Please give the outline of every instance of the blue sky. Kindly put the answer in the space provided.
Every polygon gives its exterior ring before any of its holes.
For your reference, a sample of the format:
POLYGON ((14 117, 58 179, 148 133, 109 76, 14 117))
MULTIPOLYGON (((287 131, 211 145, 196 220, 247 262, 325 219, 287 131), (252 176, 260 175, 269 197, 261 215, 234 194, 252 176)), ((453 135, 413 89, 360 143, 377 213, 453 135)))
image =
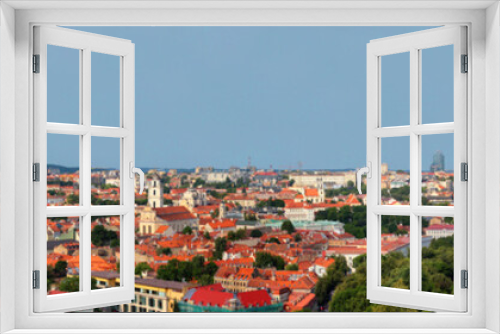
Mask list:
MULTIPOLYGON (((425 29, 420 27, 80 27, 75 29, 132 40, 136 48, 136 165, 144 167, 175 168, 246 166, 248 156, 258 168, 296 168, 300 160, 304 169, 344 169, 365 166, 366 155, 366 45, 370 40, 425 29)), ((78 53, 51 46, 49 50, 49 121, 78 122, 78 53)), ((423 55, 423 122, 452 121, 453 99, 452 73, 449 61, 451 46, 425 51, 423 55)), ((118 81, 118 62, 115 56, 92 54, 92 117, 94 125, 116 125, 118 121, 119 92, 118 81)), ((383 57, 382 95, 383 125, 404 125, 408 123, 409 88, 408 57, 403 54, 383 57)), ((395 140, 383 146, 383 157, 392 169, 409 169, 407 140, 395 140)), ((451 168, 453 142, 448 139, 424 140, 423 169, 428 169, 435 150, 439 149, 445 153, 447 168, 451 168)), ((115 167, 119 151, 114 145, 93 145, 92 167, 115 167)), ((78 165, 66 152, 72 140, 49 143, 48 162, 72 166, 78 165)))

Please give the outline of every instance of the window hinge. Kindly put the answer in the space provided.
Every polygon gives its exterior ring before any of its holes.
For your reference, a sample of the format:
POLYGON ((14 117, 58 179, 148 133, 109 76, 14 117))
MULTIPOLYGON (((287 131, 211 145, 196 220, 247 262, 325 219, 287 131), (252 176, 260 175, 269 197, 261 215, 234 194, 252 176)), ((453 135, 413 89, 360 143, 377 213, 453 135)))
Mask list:
POLYGON ((40 271, 38 270, 33 270, 32 279, 33 277, 33 286, 32 284, 33 289, 40 289, 40 271))
POLYGON ((36 54, 34 54, 33 57, 33 73, 40 73, 40 55, 36 54))
POLYGON ((467 289, 468 287, 468 271, 466 270, 461 270, 461 288, 463 289, 467 289))
POLYGON ((39 182, 40 180, 40 163, 34 163, 33 166, 33 181, 35 182, 39 182))
POLYGON ((468 73, 468 55, 462 54, 461 57, 461 73, 468 73))
POLYGON ((461 163, 461 181, 468 181, 468 164, 466 163, 461 163))

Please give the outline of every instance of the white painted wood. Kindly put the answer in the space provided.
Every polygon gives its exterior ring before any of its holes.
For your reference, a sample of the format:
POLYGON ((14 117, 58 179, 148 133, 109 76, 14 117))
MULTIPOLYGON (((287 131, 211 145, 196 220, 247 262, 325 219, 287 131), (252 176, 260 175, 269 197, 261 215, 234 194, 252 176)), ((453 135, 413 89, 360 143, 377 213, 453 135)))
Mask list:
POLYGON ((134 45, 129 41, 60 28, 35 26, 34 52, 40 55, 40 73, 34 75, 34 89, 35 93, 34 106, 35 111, 34 134, 34 161, 40 163, 40 181, 34 184, 34 229, 35 250, 34 269, 40 270, 40 289, 34 291, 34 312, 67 311, 92 308, 107 304, 117 304, 128 302, 134 298, 134 189, 134 182, 129 178, 128 161, 134 161, 134 45), (47 296, 46 279, 46 260, 47 256, 46 223, 47 217, 67 217, 80 216, 80 292, 51 296, 47 296), (47 123, 47 44, 80 49, 80 124, 47 123), (79 135, 80 141, 80 206, 47 207, 46 185, 47 167, 47 133, 79 135), (97 291, 91 291, 91 218, 91 216, 121 215, 121 240, 120 247, 122 258, 120 270, 121 286, 97 291), (91 117, 91 52, 100 52, 119 56, 123 64, 120 77, 121 91, 120 118, 122 122, 119 128, 92 126, 91 117), (120 158, 121 196, 121 205, 113 206, 91 206, 91 142, 92 136, 113 137, 121 139, 120 158))
POLYGON ((460 270, 467 270, 467 183, 460 181, 460 164, 467 161, 467 75, 461 72, 461 54, 466 54, 466 28, 458 26, 433 29, 371 41, 367 47, 367 130, 367 159, 373 166, 372 178, 368 180, 367 234, 368 260, 367 297, 374 303, 392 305, 425 310, 439 310, 463 312, 467 311, 467 289, 461 289, 460 270), (445 216, 454 217, 454 296, 421 292, 421 220, 422 216, 445 216), (454 123, 421 124, 421 50, 444 45, 454 45, 454 123), (454 207, 430 207, 421 205, 421 135, 437 134, 454 132, 454 168, 455 172, 454 199, 454 207), (380 63, 380 56, 403 52, 410 52, 410 125, 403 127, 381 128, 380 87, 381 68, 380 63), (410 217, 410 290, 393 289, 381 286, 381 258, 380 254, 381 240, 381 215, 405 215, 410 217), (410 206, 394 206, 380 205, 381 188, 379 167, 382 162, 380 158, 381 150, 381 137, 410 136, 410 206))

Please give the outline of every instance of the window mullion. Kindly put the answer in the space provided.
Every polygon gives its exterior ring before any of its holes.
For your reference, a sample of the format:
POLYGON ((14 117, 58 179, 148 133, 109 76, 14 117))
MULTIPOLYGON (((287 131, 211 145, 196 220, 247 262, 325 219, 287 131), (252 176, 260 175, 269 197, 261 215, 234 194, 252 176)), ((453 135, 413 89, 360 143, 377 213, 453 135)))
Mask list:
MULTIPOLYGON (((81 137, 82 145, 80 152, 81 156, 81 170, 83 171, 80 184, 80 189, 81 203, 90 210, 83 216, 83 226, 80 227, 80 234, 82 238, 80 241, 81 252, 80 253, 80 267, 82 270, 80 273, 80 285, 85 293, 90 293, 91 289, 91 216, 90 212, 91 200, 91 134, 88 132, 81 137)), ((82 125, 90 128, 91 124, 91 50, 87 48, 82 51, 82 62, 81 73, 82 83, 81 92, 82 110, 81 114, 82 120, 82 125)))
POLYGON ((415 133, 416 128, 420 122, 419 110, 420 90, 420 82, 419 49, 412 48, 410 51, 410 126, 411 130, 410 137, 410 205, 411 209, 410 220, 410 291, 413 293, 418 292, 420 272, 418 255, 420 251, 418 227, 418 216, 414 213, 414 209, 420 204, 419 193, 420 183, 420 136, 415 133))

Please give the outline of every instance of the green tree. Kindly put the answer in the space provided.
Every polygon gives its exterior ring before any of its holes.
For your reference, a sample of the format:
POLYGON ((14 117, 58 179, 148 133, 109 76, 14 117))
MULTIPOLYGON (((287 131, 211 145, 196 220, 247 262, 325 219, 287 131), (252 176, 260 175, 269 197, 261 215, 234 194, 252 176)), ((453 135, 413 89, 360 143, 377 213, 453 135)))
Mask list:
POLYGON ((70 205, 78 205, 79 203, 79 196, 75 194, 69 194, 66 199, 67 204, 70 205))
POLYGON ((91 241, 94 245, 98 247, 106 245, 110 245, 111 241, 114 240, 118 239, 116 232, 108 230, 102 225, 98 225, 93 228, 93 229, 91 233, 91 241))
POLYGON ((171 260, 165 265, 160 266, 157 272, 157 278, 165 280, 176 281, 190 281, 194 279, 198 281, 198 284, 203 285, 213 284, 213 278, 218 269, 217 265, 213 262, 205 263, 205 259, 201 256, 196 256, 190 261, 180 261, 176 259, 171 260))
POLYGON ((276 237, 270 237, 272 238, 268 238, 266 241, 266 243, 273 243, 280 244, 279 238, 278 240, 276 237))
MULTIPOLYGON (((79 276, 73 276, 71 277, 67 277, 62 280, 59 285, 59 289, 60 291, 69 292, 76 292, 80 291, 79 282, 79 276)), ((93 290, 97 289, 97 282, 95 278, 91 278, 91 289, 93 290)))
POLYGON ((294 236, 294 241, 298 243, 298 242, 302 241, 302 238, 300 234, 298 233, 297 232, 294 236))
POLYGON ((177 301, 175 299, 174 301, 173 308, 173 312, 180 312, 179 306, 177 301))
POLYGON ((255 229, 251 231, 250 236, 253 238, 259 238, 263 235, 261 231, 257 229, 255 229))
POLYGON ((279 256, 275 256, 267 252, 257 252, 256 257, 254 264, 254 267, 259 268, 269 268, 273 267, 277 269, 278 270, 283 270, 285 266, 285 262, 283 258, 279 256))
POLYGON ((299 268, 297 264, 289 264, 285 266, 285 270, 290 270, 292 271, 299 270, 299 268))
POLYGON ((222 258, 223 253, 226 251, 227 247, 227 239, 223 237, 217 237, 215 241, 215 246, 214 257, 217 259, 221 260, 222 258))
POLYGON ((356 271, 353 275, 346 276, 342 283, 337 286, 330 301, 328 310, 331 312, 414 312, 414 310, 403 308, 388 306, 374 304, 370 304, 369 300, 366 297, 366 255, 362 255, 355 258, 353 265, 356 269, 356 271))
POLYGON ((156 249, 156 254, 159 256, 164 255, 168 256, 172 255, 172 253, 171 249, 167 247, 168 248, 161 248, 161 247, 156 249))
POLYGON ((291 233, 295 232, 295 228, 291 221, 290 220, 286 220, 282 223, 281 228, 281 230, 286 231, 290 234, 293 234, 291 233))
POLYGON ((182 232, 185 235, 192 235, 193 231, 191 227, 189 226, 185 226, 182 232))
POLYGON ((139 262, 135 267, 135 275, 136 275, 140 276, 144 271, 148 271, 152 270, 148 263, 144 262, 139 262))
POLYGON ((208 240, 212 239, 211 238, 210 235, 208 231, 205 231, 204 234, 204 238, 208 240))
POLYGON ((55 264, 54 269, 54 276, 57 277, 65 277, 67 274, 67 262, 65 261, 60 260, 55 264))
POLYGON ((315 289, 315 293, 318 304, 322 306, 326 304, 330 299, 330 295, 333 290, 344 280, 349 270, 345 257, 339 256, 335 258, 335 262, 327 268, 327 273, 319 279, 316 285, 315 289))
POLYGON ((246 230, 244 229, 237 229, 236 234, 236 239, 239 240, 244 239, 246 236, 246 230))
POLYGON ((210 213, 211 217, 212 218, 214 219, 218 217, 219 215, 219 209, 217 209, 215 210, 210 213))
POLYGON ((231 241, 235 241, 236 239, 236 235, 234 231, 229 231, 227 235, 227 239, 231 241))
POLYGON ((135 198, 135 204, 138 205, 142 206, 147 204, 148 200, 147 198, 135 198))

